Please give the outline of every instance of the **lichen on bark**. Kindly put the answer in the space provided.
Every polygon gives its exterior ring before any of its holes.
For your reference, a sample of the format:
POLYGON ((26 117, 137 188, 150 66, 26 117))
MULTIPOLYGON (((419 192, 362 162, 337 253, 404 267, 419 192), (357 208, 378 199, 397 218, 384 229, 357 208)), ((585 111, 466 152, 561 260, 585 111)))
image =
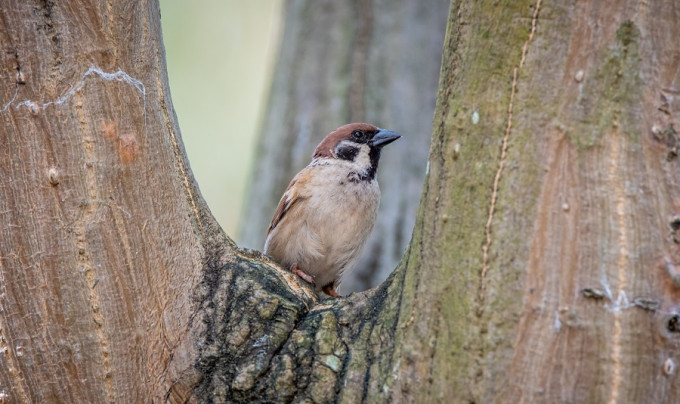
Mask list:
POLYGON ((393 344, 396 316, 384 315, 386 311, 392 311, 396 308, 387 297, 387 290, 396 278, 396 273, 379 288, 337 299, 318 297, 310 286, 256 251, 236 250, 223 251, 221 256, 206 264, 206 279, 195 292, 200 308, 194 317, 203 321, 205 327, 198 344, 200 352, 196 367, 202 376, 194 391, 196 397, 220 402, 245 401, 295 401, 330 402, 337 397, 341 403, 365 399, 383 384, 375 382, 384 377, 393 344))

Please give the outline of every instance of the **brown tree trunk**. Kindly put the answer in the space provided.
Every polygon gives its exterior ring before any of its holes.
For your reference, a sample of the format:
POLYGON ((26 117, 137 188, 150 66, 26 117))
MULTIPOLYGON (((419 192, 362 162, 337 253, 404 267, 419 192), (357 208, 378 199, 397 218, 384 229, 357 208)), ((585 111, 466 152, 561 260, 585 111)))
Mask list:
POLYGON ((193 182, 181 145, 167 90, 157 4, 15 3, 0 6, 3 77, 12 84, 3 87, 0 138, 0 389, 3 400, 22 402, 248 401, 343 402, 678 402, 679 264, 678 104, 680 61, 680 9, 671 1, 636 3, 547 3, 539 2, 452 2, 428 171, 413 238, 400 266, 377 288, 343 298, 320 300, 305 284, 256 252, 239 249, 217 228, 193 182))
POLYGON ((7 394, 7 402, 137 402, 164 397, 181 370, 192 367, 197 350, 190 318, 195 307, 192 291, 203 277, 203 264, 212 238, 228 243, 214 223, 190 175, 170 99, 160 29, 160 16, 157 1, 130 1, 102 2, 4 1, 0 6, 0 64, 3 83, 0 92, 0 333, 0 394, 7 394))
POLYGON ((313 150, 325 135, 337 127, 349 122, 369 122, 401 133, 400 146, 382 155, 379 176, 382 193, 380 212, 374 229, 354 270, 344 277, 339 290, 343 293, 366 290, 382 282, 399 262, 412 233, 426 167, 449 1, 373 0, 342 1, 324 0, 298 0, 286 2, 284 32, 274 77, 268 109, 261 132, 254 171, 238 240, 244 246, 261 249, 272 215, 290 179, 310 161, 313 150))

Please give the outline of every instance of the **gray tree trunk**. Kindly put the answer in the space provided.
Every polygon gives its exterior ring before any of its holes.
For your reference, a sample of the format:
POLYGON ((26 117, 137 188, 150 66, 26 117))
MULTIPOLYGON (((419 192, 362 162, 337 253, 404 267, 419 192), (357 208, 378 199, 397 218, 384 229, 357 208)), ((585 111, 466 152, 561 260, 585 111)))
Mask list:
POLYGON ((3 3, 0 9, 3 77, 0 150, 0 401, 17 402, 488 402, 678 402, 679 284, 680 247, 678 129, 680 66, 680 10, 674 2, 619 2, 600 9, 597 2, 547 3, 539 2, 453 2, 449 18, 428 172, 411 242, 399 267, 377 288, 343 298, 322 300, 300 280, 255 251, 239 249, 220 231, 196 188, 183 151, 167 89, 157 2, 3 3))
POLYGON ((425 173, 449 2, 445 0, 425 1, 358 0, 349 2, 305 0, 291 0, 286 3, 285 28, 268 107, 260 137, 254 170, 239 235, 239 244, 251 248, 261 249, 273 213, 290 179, 310 161, 314 148, 332 129, 349 122, 367 122, 399 132, 404 135, 399 146, 383 154, 379 172, 382 194, 381 206, 375 228, 354 271, 344 277, 340 289, 342 293, 365 290, 382 282, 399 262, 411 236, 425 173))

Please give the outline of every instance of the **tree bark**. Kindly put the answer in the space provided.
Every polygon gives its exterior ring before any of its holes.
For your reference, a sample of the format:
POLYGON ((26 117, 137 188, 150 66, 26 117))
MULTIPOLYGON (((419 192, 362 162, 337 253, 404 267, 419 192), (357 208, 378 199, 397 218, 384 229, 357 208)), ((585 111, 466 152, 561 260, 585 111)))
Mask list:
POLYGON ((256 251, 238 249, 216 225, 197 190, 186 161, 167 90, 157 4, 14 3, 0 8, 2 43, 12 52, 3 52, 4 97, 0 135, 0 392, 2 399, 22 402, 249 401, 326 402, 678 402, 679 285, 680 237, 677 115, 680 72, 680 10, 671 0, 640 4, 622 1, 600 8, 597 2, 548 3, 538 2, 453 2, 449 18, 428 171, 413 237, 400 266, 378 288, 337 299, 320 299, 306 284, 256 251), (135 16, 119 27, 117 16, 135 16))
POLYGON ((596 2, 536 2, 453 2, 447 36, 428 178, 406 266, 395 344, 395 382, 390 385, 391 399, 417 398, 427 401, 449 396, 465 402, 677 402, 678 287, 675 266, 678 261, 678 244, 674 234, 679 200, 677 145, 680 44, 673 39, 680 28, 678 3, 670 1, 641 4, 622 1, 603 8, 596 2))
POLYGON ((380 212, 374 229, 354 270, 344 276, 339 290, 343 293, 366 290, 381 283, 399 262, 412 234, 426 166, 449 2, 445 0, 419 2, 406 0, 362 0, 341 2, 330 0, 295 0, 286 3, 284 31, 269 102, 260 137, 255 165, 238 241, 244 246, 261 249, 273 213, 291 178, 310 161, 314 149, 327 133, 346 123, 365 121, 403 134, 398 148, 392 148, 382 156, 379 177, 382 193, 380 212))
POLYGON ((192 368, 198 351, 192 318, 196 305, 192 292, 204 277, 204 263, 216 242, 227 247, 232 246, 213 221, 190 174, 169 94, 161 36, 159 7, 156 1, 129 1, 103 2, 4 1, 0 7, 0 31, 2 79, 0 110, 0 341, 0 393, 7 402, 122 402, 161 401, 175 380, 192 368))

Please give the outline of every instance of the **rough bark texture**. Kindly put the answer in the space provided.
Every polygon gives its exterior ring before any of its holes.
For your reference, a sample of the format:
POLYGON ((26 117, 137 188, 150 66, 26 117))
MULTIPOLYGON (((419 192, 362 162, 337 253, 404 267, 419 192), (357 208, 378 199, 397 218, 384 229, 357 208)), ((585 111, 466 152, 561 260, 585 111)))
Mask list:
POLYGON ((680 201, 677 151, 680 78, 680 43, 674 39, 680 27, 678 2, 613 2, 604 7, 598 2, 539 2, 454 2, 447 36, 428 178, 406 271, 394 354, 396 380, 390 390, 395 398, 417 397, 425 401, 448 396, 467 402, 674 402, 678 400, 678 305, 676 215, 680 201))
POLYGON ((539 2, 452 2, 428 172, 413 238, 400 266, 377 288, 342 298, 321 300, 301 281, 256 252, 238 249, 216 226, 195 187, 181 145, 167 90, 156 3, 122 3, 101 8, 88 3, 11 3, 0 8, 2 42, 12 52, 2 52, 3 102, 0 144, 0 399, 19 402, 258 401, 323 402, 678 402, 680 235, 677 116, 680 79, 680 9, 671 1, 640 4, 620 1, 601 9, 594 3, 545 3, 539 2), (118 16, 135 16, 120 26, 118 16))
POLYGON ((160 400, 180 373, 193 366, 197 351, 190 316, 195 305, 190 291, 199 283, 208 245, 214 236, 227 243, 207 211, 190 174, 170 101, 160 29, 160 16, 157 1, 129 1, 103 2, 3 1, 0 7, 0 63, 2 82, 0 97, 0 393, 7 402, 139 402, 151 399, 160 400))
POLYGON ((274 77, 269 104, 260 138, 255 168, 239 236, 239 244, 261 250, 271 217, 290 179, 310 161, 313 150, 328 132, 345 123, 365 121, 404 134, 397 147, 383 153, 379 175, 382 193, 381 207, 375 228, 354 271, 345 276, 339 291, 343 293, 365 290, 382 282, 398 263, 411 236, 425 172, 449 2, 445 0, 421 1, 399 0, 361 0, 340 2, 331 0, 291 0, 286 3, 285 29, 274 77))

